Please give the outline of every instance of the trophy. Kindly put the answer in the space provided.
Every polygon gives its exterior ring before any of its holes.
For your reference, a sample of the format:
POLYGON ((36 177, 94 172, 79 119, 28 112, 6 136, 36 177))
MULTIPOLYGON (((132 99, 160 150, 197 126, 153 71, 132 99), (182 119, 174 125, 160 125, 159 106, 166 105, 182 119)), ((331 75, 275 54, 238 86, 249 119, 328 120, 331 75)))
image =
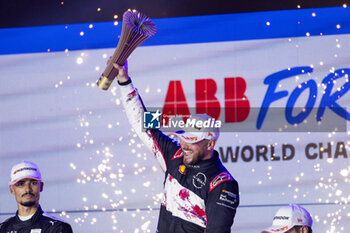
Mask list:
POLYGON ((154 23, 150 19, 150 18, 140 12, 128 10, 123 15, 123 19, 122 30, 119 42, 109 63, 105 69, 101 76, 97 82, 98 87, 99 87, 103 90, 108 90, 109 87, 118 73, 118 70, 113 67, 113 63, 116 63, 121 66, 125 64, 127 59, 134 50, 144 41, 156 33, 156 27, 154 23))

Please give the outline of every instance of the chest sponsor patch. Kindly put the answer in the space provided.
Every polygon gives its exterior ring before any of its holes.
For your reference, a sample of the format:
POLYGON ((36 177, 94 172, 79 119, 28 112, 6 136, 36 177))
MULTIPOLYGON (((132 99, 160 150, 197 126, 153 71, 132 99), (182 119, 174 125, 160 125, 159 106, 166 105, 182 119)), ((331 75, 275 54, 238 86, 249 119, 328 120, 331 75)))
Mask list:
POLYGON ((180 165, 179 167, 179 171, 181 174, 185 174, 186 170, 186 166, 184 165, 180 165))
POLYGON ((204 174, 200 172, 198 173, 195 175, 194 174, 192 181, 194 182, 192 182, 195 187, 199 189, 200 189, 204 186, 205 186, 207 178, 206 178, 205 174, 204 174))

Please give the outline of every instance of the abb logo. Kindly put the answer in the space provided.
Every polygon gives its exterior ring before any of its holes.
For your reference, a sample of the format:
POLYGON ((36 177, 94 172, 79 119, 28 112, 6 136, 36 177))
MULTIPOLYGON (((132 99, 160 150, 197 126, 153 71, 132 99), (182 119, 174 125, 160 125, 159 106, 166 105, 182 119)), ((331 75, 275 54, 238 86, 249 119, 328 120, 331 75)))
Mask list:
MULTIPOLYGON (((246 82, 242 77, 229 77, 224 79, 224 94, 225 122, 228 123, 244 121, 248 116, 250 111, 250 104, 248 98, 244 95, 247 87, 246 82)), ((216 119, 219 119, 222 107, 220 102, 216 96, 218 90, 216 81, 212 79, 197 79, 195 82, 196 114, 206 113, 216 119)), ((179 80, 174 80, 169 82, 169 84, 162 113, 162 123, 168 124, 169 116, 176 115, 187 116, 191 115, 181 81, 179 80)))

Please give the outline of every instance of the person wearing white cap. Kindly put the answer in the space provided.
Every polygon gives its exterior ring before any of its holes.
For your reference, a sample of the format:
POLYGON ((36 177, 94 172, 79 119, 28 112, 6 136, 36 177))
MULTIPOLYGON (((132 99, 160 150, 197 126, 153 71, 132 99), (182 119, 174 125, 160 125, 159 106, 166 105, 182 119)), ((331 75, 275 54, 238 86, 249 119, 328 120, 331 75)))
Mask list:
POLYGON ((10 192, 15 196, 18 210, 15 216, 11 217, 0 224, 0 233, 7 233, 11 232, 20 233, 72 233, 72 229, 70 225, 62 220, 59 219, 44 212, 39 204, 40 194, 43 190, 44 185, 39 168, 35 163, 28 161, 23 161, 13 166, 11 172, 11 180, 9 183, 10 192))
MULTIPOLYGON (((144 113, 146 110, 138 93, 134 87, 127 73, 127 64, 122 67, 114 63, 114 67, 119 71, 117 77, 121 92, 121 99, 128 119, 133 128, 143 142, 152 152, 165 173, 164 188, 164 197, 161 205, 157 229, 156 233, 224 233, 231 232, 231 229, 239 202, 239 196, 238 183, 231 175, 223 165, 219 159, 218 152, 213 149, 219 136, 219 129, 211 126, 216 125, 216 120, 205 114, 196 114, 189 118, 186 123, 189 122, 188 127, 181 131, 174 133, 180 138, 180 144, 163 133, 158 129, 151 129, 143 130, 142 125, 144 113)), ((158 110, 153 117, 160 117, 158 110)))
POLYGON ((272 226, 261 231, 261 233, 277 233, 275 232, 282 233, 312 233, 312 225, 313 221, 311 216, 309 212, 304 208, 300 206, 295 204, 290 205, 286 206, 279 209, 274 216, 272 226))

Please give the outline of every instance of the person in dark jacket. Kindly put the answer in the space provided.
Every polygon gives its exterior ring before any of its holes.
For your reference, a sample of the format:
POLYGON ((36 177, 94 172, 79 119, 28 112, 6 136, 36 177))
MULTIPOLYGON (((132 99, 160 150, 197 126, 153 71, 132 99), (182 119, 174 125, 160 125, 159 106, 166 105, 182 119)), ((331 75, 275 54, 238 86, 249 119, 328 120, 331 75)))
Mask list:
MULTIPOLYGON (((226 233, 231 232, 231 229, 239 202, 239 196, 238 183, 231 175, 223 165, 219 159, 218 152, 213 149, 219 136, 219 127, 203 127, 204 122, 217 126, 215 120, 206 114, 199 114, 193 115, 186 121, 187 126, 183 131, 179 131, 174 134, 179 138, 180 143, 166 135, 158 129, 142 129, 142 125, 144 113, 147 112, 137 91, 133 86, 130 78, 127 73, 127 64, 123 68, 114 63, 114 67, 119 70, 117 77, 121 92, 121 99, 128 119, 133 128, 143 142, 145 146, 151 150, 165 174, 164 185, 164 194, 159 216, 157 231, 159 233, 226 233)), ((152 120, 160 116, 158 111, 152 114, 152 120)))
POLYGON ((59 219, 44 212, 39 204, 40 194, 43 190, 44 183, 42 181, 41 174, 38 167, 35 163, 28 161, 24 161, 15 165, 14 165, 11 171, 11 180, 9 184, 10 191, 15 197, 18 209, 15 216, 11 217, 0 224, 0 233, 73 233, 72 229, 70 225, 62 220, 59 219))

